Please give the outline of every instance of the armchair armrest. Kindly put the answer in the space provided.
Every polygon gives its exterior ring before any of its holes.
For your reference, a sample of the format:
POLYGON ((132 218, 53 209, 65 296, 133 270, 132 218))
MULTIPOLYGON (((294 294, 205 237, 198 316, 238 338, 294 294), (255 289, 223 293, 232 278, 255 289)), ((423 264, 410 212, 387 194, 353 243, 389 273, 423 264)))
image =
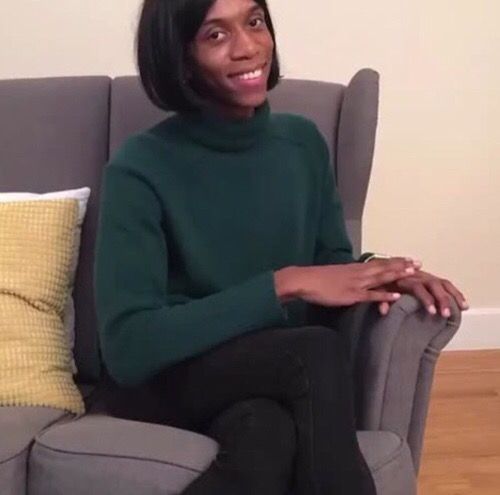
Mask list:
POLYGON ((375 303, 362 303, 346 308, 336 308, 314 307, 310 313, 313 323, 324 324, 339 328, 348 338, 354 366, 356 405, 358 430, 389 430, 408 440, 416 472, 418 474, 435 364, 441 351, 457 331, 461 321, 461 311, 453 300, 451 306, 451 318, 429 315, 420 302, 414 296, 404 295, 392 306, 388 315, 381 317, 375 303))

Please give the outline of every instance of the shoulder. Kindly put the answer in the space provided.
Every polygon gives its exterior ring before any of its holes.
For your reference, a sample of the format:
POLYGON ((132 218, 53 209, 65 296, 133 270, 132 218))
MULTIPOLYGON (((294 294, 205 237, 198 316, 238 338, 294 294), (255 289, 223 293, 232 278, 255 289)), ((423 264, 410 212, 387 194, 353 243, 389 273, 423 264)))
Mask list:
POLYGON ((148 170, 153 170, 159 165, 164 166, 166 162, 170 162, 176 159, 181 152, 182 147, 180 141, 183 137, 178 133, 177 126, 177 116, 173 115, 142 131, 131 134, 113 153, 108 163, 108 167, 116 167, 123 168, 140 173, 147 173, 148 170))
POLYGON ((271 117, 271 129, 274 137, 288 141, 293 144, 304 147, 322 153, 326 145, 324 138, 317 126, 313 121, 301 115, 289 113, 273 113, 271 117))

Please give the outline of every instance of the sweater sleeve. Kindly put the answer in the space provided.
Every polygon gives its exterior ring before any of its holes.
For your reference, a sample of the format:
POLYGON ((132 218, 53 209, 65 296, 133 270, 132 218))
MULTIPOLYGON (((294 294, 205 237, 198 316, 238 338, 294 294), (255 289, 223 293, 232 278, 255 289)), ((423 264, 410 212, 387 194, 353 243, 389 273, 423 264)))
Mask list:
POLYGON ((330 161, 328 147, 323 137, 316 128, 316 147, 319 155, 322 168, 321 195, 321 209, 320 218, 316 240, 315 257, 314 265, 338 264, 351 263, 355 262, 353 255, 352 245, 348 235, 343 214, 343 210, 330 161))
POLYGON ((144 382, 166 367, 183 359, 207 350, 237 335, 267 326, 288 325, 288 314, 275 293, 274 274, 272 270, 262 272, 224 290, 201 298, 191 298, 184 294, 171 293, 168 289, 168 243, 162 225, 162 205, 152 185, 140 174, 130 168, 112 163, 105 168, 100 201, 99 227, 97 233, 95 271, 95 298, 100 340, 103 358, 110 375, 123 386, 134 386, 144 382))

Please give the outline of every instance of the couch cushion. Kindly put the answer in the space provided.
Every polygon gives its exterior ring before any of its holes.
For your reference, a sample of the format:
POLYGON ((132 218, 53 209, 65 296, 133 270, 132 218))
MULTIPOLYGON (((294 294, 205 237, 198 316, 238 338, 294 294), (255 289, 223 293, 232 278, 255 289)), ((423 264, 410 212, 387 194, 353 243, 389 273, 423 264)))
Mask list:
POLYGON ((0 481, 1 493, 12 495, 24 495, 26 491, 26 480, 28 448, 35 436, 46 427, 67 415, 62 411, 57 409, 38 407, 0 407, 0 430, 2 439, 0 443, 0 481))
POLYGON ((218 450, 217 442, 203 435, 172 427, 107 417, 102 415, 89 415, 69 423, 54 427, 38 436, 30 457, 29 494, 34 495, 87 495, 91 493, 95 495, 135 495, 139 493, 165 495, 178 493, 203 472, 214 458, 218 450))
POLYGON ((416 478, 410 451, 407 442, 394 433, 386 431, 358 431, 358 439, 361 450, 373 475, 377 490, 378 495, 411 495, 416 494, 416 478))

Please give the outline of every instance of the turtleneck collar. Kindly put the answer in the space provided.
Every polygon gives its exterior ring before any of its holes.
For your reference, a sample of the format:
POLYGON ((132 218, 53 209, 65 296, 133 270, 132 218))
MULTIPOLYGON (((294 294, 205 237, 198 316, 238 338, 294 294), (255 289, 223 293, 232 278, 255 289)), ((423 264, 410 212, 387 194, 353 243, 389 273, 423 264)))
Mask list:
POLYGON ((216 114, 213 110, 205 109, 199 112, 193 113, 185 113, 179 114, 179 119, 183 130, 195 141, 207 147, 222 151, 236 151, 250 148, 259 140, 266 131, 268 127, 270 114, 270 107, 267 99, 262 105, 256 108, 254 114, 248 118, 230 118, 216 114))

